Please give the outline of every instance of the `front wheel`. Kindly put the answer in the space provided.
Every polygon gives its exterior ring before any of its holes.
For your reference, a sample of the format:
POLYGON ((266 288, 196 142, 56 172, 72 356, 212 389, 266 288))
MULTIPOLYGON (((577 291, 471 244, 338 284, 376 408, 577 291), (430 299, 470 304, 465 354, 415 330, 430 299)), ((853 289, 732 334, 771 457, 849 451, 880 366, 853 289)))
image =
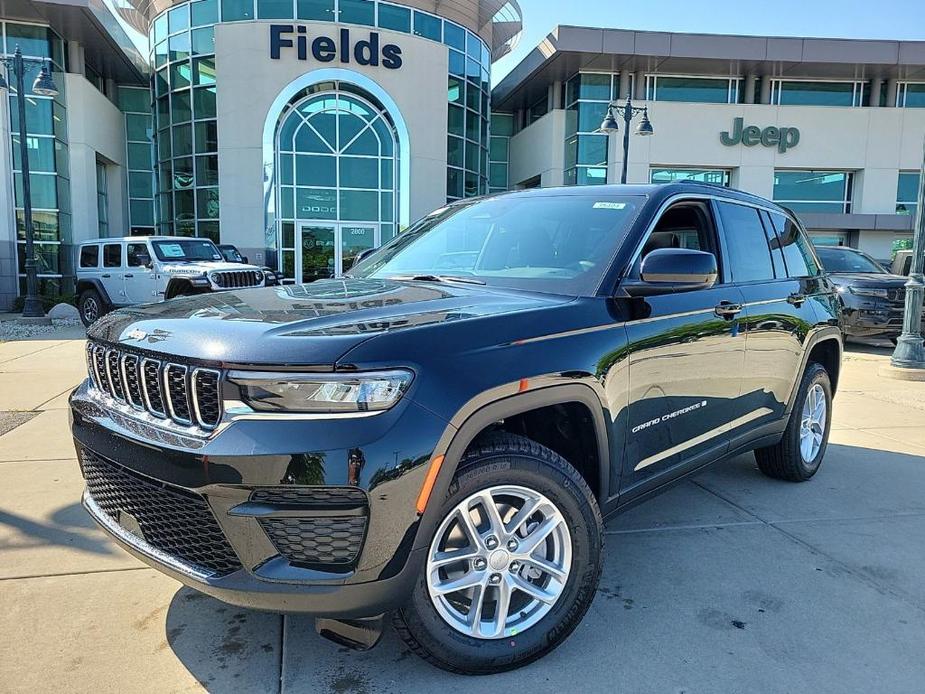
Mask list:
POLYGON ((428 551, 426 567, 408 603, 394 614, 393 622, 400 636, 415 653, 442 669, 464 674, 489 674, 517 668, 538 659, 563 642, 581 620, 592 602, 601 573, 602 523, 598 506, 586 482, 568 462, 552 451, 528 439, 501 433, 476 444, 468 451, 440 509, 440 521, 428 551))
POLYGON ((773 446, 756 450, 755 455, 759 468, 765 475, 779 479, 796 482, 806 481, 815 475, 821 464, 827 447, 831 425, 832 407, 832 392, 830 378, 825 368, 817 363, 810 363, 804 373, 794 408, 781 441, 773 446))
POLYGON ((78 302, 78 308, 81 320, 85 327, 89 327, 107 312, 100 294, 94 289, 87 289, 81 293, 78 302))

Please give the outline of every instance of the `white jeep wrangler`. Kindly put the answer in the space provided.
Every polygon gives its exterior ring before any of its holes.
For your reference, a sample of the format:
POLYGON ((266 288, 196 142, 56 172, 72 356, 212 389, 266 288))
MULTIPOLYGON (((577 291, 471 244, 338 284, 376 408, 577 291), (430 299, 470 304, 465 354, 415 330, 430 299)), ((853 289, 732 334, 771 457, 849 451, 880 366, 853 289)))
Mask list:
POLYGON ((150 236, 101 239, 82 242, 78 245, 76 268, 78 306, 82 321, 88 326, 110 310, 120 307, 155 302, 181 296, 235 289, 266 286, 265 272, 257 266, 226 261, 214 243, 210 239, 182 237, 150 236))

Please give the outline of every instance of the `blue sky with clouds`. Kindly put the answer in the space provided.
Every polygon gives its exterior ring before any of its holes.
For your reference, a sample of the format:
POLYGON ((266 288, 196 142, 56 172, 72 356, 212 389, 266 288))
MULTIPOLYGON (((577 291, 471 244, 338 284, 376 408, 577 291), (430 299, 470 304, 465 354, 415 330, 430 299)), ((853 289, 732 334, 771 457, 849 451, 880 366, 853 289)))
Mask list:
POLYGON ((519 0, 524 16, 524 32, 516 51, 494 64, 493 80, 496 84, 557 25, 571 25, 649 30, 730 34, 862 38, 911 39, 925 40, 925 0, 776 0, 772 2, 749 0, 669 0, 618 2, 611 0, 519 0))

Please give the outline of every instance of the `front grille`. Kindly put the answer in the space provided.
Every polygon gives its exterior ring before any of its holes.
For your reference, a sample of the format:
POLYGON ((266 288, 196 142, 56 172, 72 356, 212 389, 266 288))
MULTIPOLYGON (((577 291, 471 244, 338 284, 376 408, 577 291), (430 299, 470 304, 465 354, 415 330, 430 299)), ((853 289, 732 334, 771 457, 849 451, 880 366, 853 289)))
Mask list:
POLYGON ((220 287, 225 289, 236 288, 246 288, 259 286, 263 277, 262 273, 250 270, 239 270, 237 271, 228 271, 216 272, 212 274, 213 281, 220 287))
POLYGON ((162 361, 119 348, 108 347, 100 343, 88 342, 87 359, 92 384, 98 391, 120 403, 131 405, 136 410, 146 412, 160 419, 169 419, 184 426, 196 426, 208 431, 214 429, 220 421, 222 412, 220 391, 221 387, 221 371, 201 367, 193 369, 183 364, 162 361))
POLYGON ((85 449, 80 449, 80 464, 89 494, 100 508, 118 524, 122 513, 128 514, 135 519, 147 543, 162 551, 202 570, 218 575, 225 575, 242 568, 240 561, 226 539, 203 496, 140 475, 85 449))
POLYGON ((353 566, 359 554, 365 534, 367 522, 366 516, 337 517, 277 518, 261 519, 260 523, 278 552, 292 564, 309 568, 330 571, 347 570, 353 566))
POLYGON ((367 496, 364 490, 353 487, 303 487, 299 488, 281 487, 279 488, 267 488, 255 490, 250 497, 250 501, 259 503, 276 504, 314 505, 331 507, 344 505, 348 506, 367 505, 367 496))
POLYGON ((888 289, 887 293, 888 295, 888 300, 895 302, 905 302, 905 288, 896 288, 894 289, 888 289))

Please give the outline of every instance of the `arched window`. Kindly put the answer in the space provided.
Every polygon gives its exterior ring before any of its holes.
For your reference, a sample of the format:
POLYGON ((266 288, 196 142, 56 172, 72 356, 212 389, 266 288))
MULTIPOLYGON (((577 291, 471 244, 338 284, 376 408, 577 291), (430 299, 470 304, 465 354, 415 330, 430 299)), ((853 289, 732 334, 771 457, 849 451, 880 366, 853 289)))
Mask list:
POLYGON ((276 134, 276 191, 280 238, 281 268, 286 275, 301 281, 337 276, 348 270, 360 251, 380 245, 393 237, 396 229, 398 194, 398 144, 395 126, 388 113, 373 97, 343 83, 328 83, 309 88, 291 100, 281 114, 276 134))

